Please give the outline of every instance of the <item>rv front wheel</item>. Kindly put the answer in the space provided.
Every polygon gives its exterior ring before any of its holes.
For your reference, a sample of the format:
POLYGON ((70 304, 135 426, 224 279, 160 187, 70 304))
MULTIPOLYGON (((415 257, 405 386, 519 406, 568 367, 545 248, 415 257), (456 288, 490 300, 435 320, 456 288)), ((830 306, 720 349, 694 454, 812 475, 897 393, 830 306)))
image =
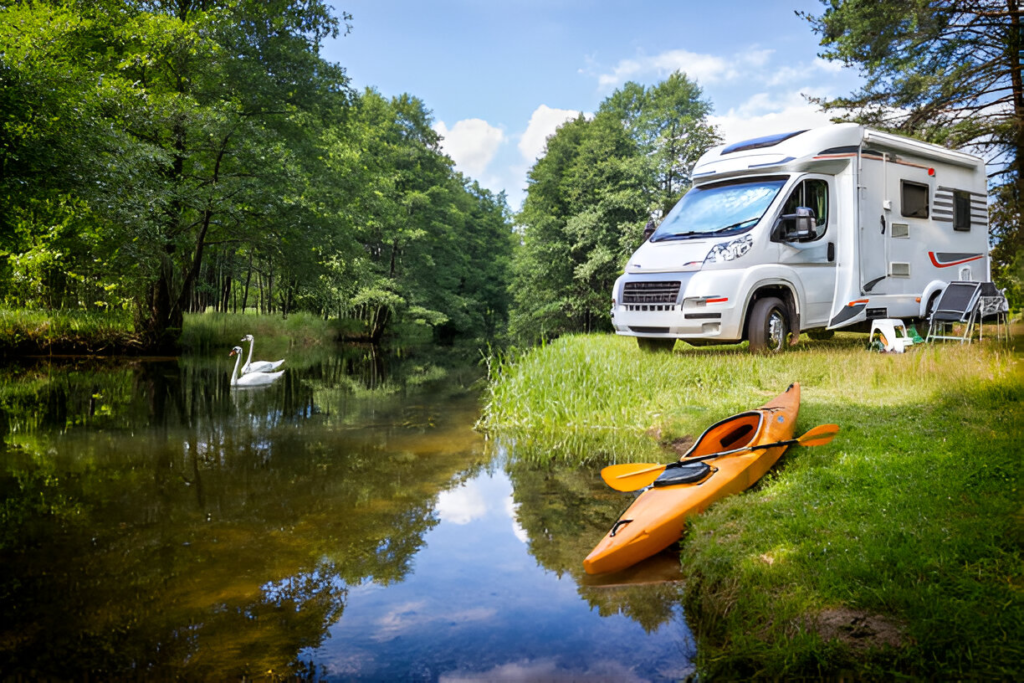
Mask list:
POLYGON ((647 352, 672 352, 676 339, 636 337, 640 350, 647 352))
POLYGON ((773 297, 766 297, 755 302, 749 319, 748 330, 749 349, 753 352, 777 353, 783 350, 786 345, 789 329, 789 313, 785 305, 780 299, 773 297))

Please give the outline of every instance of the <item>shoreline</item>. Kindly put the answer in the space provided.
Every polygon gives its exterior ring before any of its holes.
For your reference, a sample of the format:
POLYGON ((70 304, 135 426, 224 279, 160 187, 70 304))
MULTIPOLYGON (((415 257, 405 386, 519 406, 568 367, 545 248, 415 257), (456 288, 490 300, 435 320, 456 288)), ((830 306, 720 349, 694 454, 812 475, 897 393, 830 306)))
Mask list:
POLYGON ((696 638, 698 675, 714 679, 820 676, 852 671, 856 677, 1006 677, 1021 672, 1024 644, 1005 637, 1024 621, 1024 525, 1019 517, 1020 483, 1024 476, 1014 425, 1024 424, 1024 358, 1019 328, 1012 347, 993 344, 927 345, 901 355, 868 353, 863 335, 839 334, 830 342, 807 342, 774 357, 752 356, 744 351, 679 348, 671 354, 641 354, 633 340, 606 335, 568 336, 509 361, 499 361, 492 373, 484 427, 519 444, 534 444, 525 457, 533 460, 602 463, 674 459, 662 450, 727 416, 752 407, 793 381, 801 381, 803 398, 797 430, 821 423, 840 423, 842 432, 828 446, 789 449, 776 466, 749 490, 721 501, 689 523, 682 540, 681 564, 688 581, 682 604, 696 638))

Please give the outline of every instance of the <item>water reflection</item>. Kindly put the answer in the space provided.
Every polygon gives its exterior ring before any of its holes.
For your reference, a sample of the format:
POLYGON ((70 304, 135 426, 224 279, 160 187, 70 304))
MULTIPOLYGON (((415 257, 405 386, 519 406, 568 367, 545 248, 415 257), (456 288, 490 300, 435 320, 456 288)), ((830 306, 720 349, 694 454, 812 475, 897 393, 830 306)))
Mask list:
POLYGON ((669 551, 626 571, 614 575, 594 578, 584 573, 581 560, 603 536, 632 500, 631 496, 614 491, 603 484, 595 470, 588 468, 541 468, 518 462, 510 467, 519 519, 529 539, 530 551, 542 565, 559 575, 568 574, 578 586, 579 595, 603 616, 621 614, 630 617, 650 634, 679 617, 678 608, 682 598, 683 580, 677 554, 669 551))
POLYGON ((1 459, 0 670, 4 676, 113 677, 220 679, 269 675, 307 678, 460 680, 467 677, 636 677, 653 679, 685 673, 687 636, 675 582, 628 588, 586 585, 579 562, 627 502, 603 490, 594 472, 509 468, 471 427, 479 412, 472 386, 480 372, 473 364, 425 355, 387 356, 366 348, 290 357, 286 374, 269 388, 231 390, 226 359, 34 362, 0 372, 0 425, 10 445, 1 459))

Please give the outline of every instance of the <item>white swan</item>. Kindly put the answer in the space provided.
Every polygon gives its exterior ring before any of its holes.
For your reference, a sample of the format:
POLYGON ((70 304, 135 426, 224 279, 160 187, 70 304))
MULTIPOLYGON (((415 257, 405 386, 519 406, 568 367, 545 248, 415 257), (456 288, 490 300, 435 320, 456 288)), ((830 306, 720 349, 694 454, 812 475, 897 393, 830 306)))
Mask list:
POLYGON ((284 359, 277 361, 260 361, 252 362, 252 358, 254 346, 254 338, 252 334, 248 334, 240 340, 243 342, 250 342, 250 346, 247 360, 241 369, 241 374, 246 375, 252 373, 265 373, 274 371, 284 363, 284 359))
POLYGON ((232 372, 230 384, 233 387, 248 387, 269 385, 285 373, 283 371, 275 372, 271 373, 257 372, 239 376, 239 364, 241 360, 242 348, 236 345, 228 356, 237 356, 233 371, 232 372))

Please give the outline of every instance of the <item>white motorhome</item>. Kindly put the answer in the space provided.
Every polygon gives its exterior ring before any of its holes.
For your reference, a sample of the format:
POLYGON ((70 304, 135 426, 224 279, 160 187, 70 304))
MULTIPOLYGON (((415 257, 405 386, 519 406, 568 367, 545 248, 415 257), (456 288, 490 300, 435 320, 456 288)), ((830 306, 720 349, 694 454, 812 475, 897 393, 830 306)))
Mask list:
POLYGON ((950 280, 989 280, 987 184, 984 161, 979 157, 853 124, 841 124, 716 146, 701 157, 693 170, 694 184, 631 258, 613 290, 612 318, 617 334, 636 336, 642 349, 670 349, 677 338, 697 345, 750 340, 751 350, 779 350, 802 331, 839 329, 879 318, 923 318, 950 280))

